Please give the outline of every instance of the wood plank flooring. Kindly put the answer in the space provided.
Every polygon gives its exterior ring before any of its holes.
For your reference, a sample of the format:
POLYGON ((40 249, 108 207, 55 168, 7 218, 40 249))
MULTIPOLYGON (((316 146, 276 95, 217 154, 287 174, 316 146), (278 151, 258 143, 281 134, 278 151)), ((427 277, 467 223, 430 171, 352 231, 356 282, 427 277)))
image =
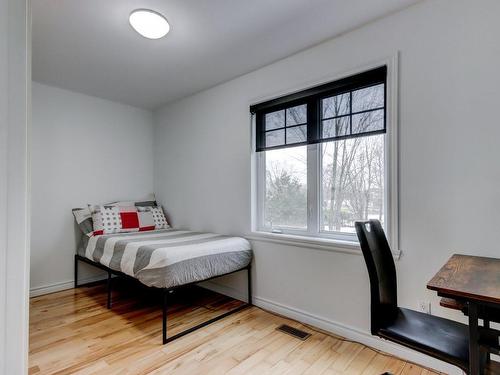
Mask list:
MULTIPOLYGON (((307 374, 311 375, 356 374, 381 374, 388 371, 394 374, 435 374, 432 371, 375 351, 360 344, 347 341, 311 329, 296 322, 253 307, 244 310, 166 345, 161 345, 161 309, 157 302, 160 298, 146 291, 124 283, 114 295, 113 310, 106 309, 106 293, 103 285, 99 285, 60 292, 31 299, 29 374, 172 374, 176 375, 249 374, 307 374), (313 334, 304 342, 274 329, 285 323, 313 334)), ((169 335, 235 307, 241 302, 197 288, 191 288, 172 297, 176 304, 169 312, 169 335)))

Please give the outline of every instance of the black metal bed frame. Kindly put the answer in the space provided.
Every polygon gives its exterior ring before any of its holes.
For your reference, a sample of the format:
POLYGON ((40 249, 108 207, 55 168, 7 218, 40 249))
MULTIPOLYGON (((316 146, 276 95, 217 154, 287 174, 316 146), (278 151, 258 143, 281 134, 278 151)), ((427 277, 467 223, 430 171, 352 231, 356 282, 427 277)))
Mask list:
MULTIPOLYGON (((224 318, 230 315, 252 306, 251 263, 247 266, 225 274, 219 275, 206 279, 169 288, 161 288, 163 296, 162 307, 162 324, 163 344, 165 344, 199 329, 224 318), (241 305, 236 308, 210 319, 195 326, 178 333, 171 337, 167 337, 167 318, 168 294, 172 291, 184 287, 239 272, 244 270, 247 270, 247 284, 248 302, 241 305)), ((113 275, 137 281, 138 280, 122 272, 113 270, 108 267, 77 254, 75 254, 74 265, 74 276, 75 274, 74 285, 75 289, 81 286, 87 285, 92 283, 78 284, 78 260, 103 270, 107 272, 107 308, 111 310, 112 304, 112 277, 113 275)))

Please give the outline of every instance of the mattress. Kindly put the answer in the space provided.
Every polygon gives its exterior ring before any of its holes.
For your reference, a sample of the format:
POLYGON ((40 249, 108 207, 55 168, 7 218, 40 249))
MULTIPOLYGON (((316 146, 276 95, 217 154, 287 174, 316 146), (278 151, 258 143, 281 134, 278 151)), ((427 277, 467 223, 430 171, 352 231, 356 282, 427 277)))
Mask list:
POLYGON ((201 281, 245 268, 252 261, 252 252, 250 244, 246 239, 215 234, 169 229, 146 232, 138 232, 101 235, 90 237, 85 247, 84 256, 113 270, 122 272, 137 279, 145 285, 160 288, 169 288, 201 281))

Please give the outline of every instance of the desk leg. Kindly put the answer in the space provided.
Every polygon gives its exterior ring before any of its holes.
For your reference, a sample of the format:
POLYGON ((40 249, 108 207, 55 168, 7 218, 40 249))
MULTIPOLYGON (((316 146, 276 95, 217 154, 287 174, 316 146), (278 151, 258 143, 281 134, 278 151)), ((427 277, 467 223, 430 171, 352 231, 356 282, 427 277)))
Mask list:
POLYGON ((479 340, 478 317, 478 307, 476 304, 468 302, 469 326, 469 375, 480 375, 480 361, 479 340))
MULTIPOLYGON (((486 319, 483 319, 483 327, 486 329, 490 329, 490 321, 486 319)), ((487 351, 486 354, 486 363, 490 363, 491 361, 491 356, 489 351, 487 351)))

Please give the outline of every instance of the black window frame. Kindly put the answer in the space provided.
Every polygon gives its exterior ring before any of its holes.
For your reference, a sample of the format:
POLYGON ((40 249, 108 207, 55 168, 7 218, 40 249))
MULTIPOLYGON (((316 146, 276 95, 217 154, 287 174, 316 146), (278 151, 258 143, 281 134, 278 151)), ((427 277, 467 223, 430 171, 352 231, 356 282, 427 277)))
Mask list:
POLYGON ((291 94, 250 106, 250 112, 255 115, 256 127, 256 152, 299 146, 372 135, 386 133, 387 129, 387 66, 383 65, 377 68, 324 84, 291 94), (301 142, 286 144, 286 125, 283 129, 285 134, 285 144, 270 147, 266 147, 266 140, 265 115, 276 111, 285 110, 285 125, 286 123, 286 109, 306 104, 307 114, 307 141, 301 142), (350 134, 324 138, 322 136, 322 122, 328 119, 322 119, 322 100, 331 97, 350 92, 349 113, 342 116, 333 116, 336 118, 349 116, 350 128, 350 134), (384 84, 384 106, 357 112, 352 112, 352 92, 381 84, 384 84), (384 109, 383 129, 352 134, 352 116, 358 114, 377 111, 384 109))

